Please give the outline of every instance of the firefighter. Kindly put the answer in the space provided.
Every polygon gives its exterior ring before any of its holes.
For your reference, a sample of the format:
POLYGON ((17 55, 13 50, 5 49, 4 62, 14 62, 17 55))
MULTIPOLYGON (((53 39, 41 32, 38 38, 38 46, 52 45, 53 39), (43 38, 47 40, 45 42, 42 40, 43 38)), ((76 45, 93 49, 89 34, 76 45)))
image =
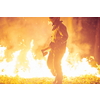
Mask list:
POLYGON ((55 81, 52 83, 57 84, 62 84, 63 76, 61 65, 61 61, 64 54, 66 50, 66 45, 68 37, 67 29, 66 27, 62 22, 61 20, 60 22, 60 17, 49 17, 49 22, 53 23, 52 24, 52 28, 53 26, 52 30, 51 43, 50 42, 49 46, 51 49, 48 56, 47 63, 48 67, 53 75, 55 76, 55 81))

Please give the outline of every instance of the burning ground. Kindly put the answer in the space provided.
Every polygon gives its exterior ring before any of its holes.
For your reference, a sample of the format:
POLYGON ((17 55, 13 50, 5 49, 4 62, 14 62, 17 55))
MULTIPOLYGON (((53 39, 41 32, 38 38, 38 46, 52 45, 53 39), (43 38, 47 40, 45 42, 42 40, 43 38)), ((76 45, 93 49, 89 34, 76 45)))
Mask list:
MULTIPOLYGON (((14 57, 12 61, 8 62, 4 59, 0 64, 1 67, 0 72, 1 76, 0 77, 0 83, 3 84, 52 84, 53 80, 54 82, 54 78, 51 74, 46 64, 46 60, 48 55, 41 60, 35 59, 34 60, 35 55, 34 53, 32 57, 32 55, 31 48, 27 53, 26 57, 27 59, 25 63, 19 62, 18 59, 18 55, 19 55, 21 51, 19 51, 15 52, 13 57, 14 57)), ((74 60, 76 59, 74 56, 73 60, 69 61, 71 59, 67 59, 70 58, 68 50, 68 48, 66 48, 66 52, 62 60, 62 67, 64 76, 63 83, 64 84, 99 84, 100 81, 99 74, 100 67, 92 58, 88 60, 89 59, 83 58, 81 61, 77 60, 79 61, 74 60)))
MULTIPOLYGON (((20 17, 16 18, 12 18, 8 17, 4 18, 5 17, 1 18, 0 19, 0 69, 0 83, 3 84, 52 84, 54 78, 50 72, 50 71, 47 66, 46 61, 48 56, 47 54, 44 58, 41 51, 41 50, 46 47, 47 47, 50 41, 51 30, 51 26, 47 25, 48 18, 41 17, 25 18, 20 17)), ((68 34, 69 32, 69 37, 67 45, 65 54, 64 55, 61 63, 62 65, 63 74, 64 74, 63 84, 99 84, 100 76, 100 66, 95 60, 94 55, 90 56, 91 49, 92 45, 85 41, 86 40, 86 36, 81 34, 80 33, 83 28, 81 24, 83 22, 79 21, 77 25, 76 23, 76 22, 73 23, 72 18, 60 18, 65 22, 63 23, 67 26, 68 34), (77 26, 76 31, 74 31, 73 24, 76 24, 77 26), (76 33, 78 33, 77 38, 76 37, 76 33)))
MULTIPOLYGON (((14 77, 2 76, 0 76, 0 84, 52 84, 54 80, 54 78, 45 77, 39 78, 35 77, 37 78, 22 78, 18 76, 14 77)), ((61 84, 100 84, 100 78, 92 75, 83 75, 83 76, 67 78, 65 75, 63 78, 63 83, 61 84)))

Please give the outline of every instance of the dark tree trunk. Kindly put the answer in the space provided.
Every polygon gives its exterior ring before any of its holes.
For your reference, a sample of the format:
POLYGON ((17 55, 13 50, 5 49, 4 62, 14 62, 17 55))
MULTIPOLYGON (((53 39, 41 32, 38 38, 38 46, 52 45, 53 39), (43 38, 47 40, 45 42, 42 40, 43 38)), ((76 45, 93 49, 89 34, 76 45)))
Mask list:
POLYGON ((98 18, 98 22, 97 27, 95 39, 95 47, 94 54, 95 58, 99 65, 100 63, 100 18, 98 18))
POLYGON ((73 23, 73 29, 76 35, 75 39, 74 37, 73 39, 74 43, 80 48, 80 50, 84 51, 81 53, 82 57, 93 56, 94 56, 95 37, 96 33, 95 35, 96 31, 96 29, 98 21, 98 17, 74 17, 73 20, 74 18, 73 23))

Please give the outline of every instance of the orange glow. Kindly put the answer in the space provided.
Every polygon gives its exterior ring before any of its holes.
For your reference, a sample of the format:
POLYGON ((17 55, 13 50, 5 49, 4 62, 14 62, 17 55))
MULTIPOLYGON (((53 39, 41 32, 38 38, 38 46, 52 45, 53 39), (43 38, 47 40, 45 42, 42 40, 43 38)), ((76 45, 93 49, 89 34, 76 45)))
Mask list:
MULTIPOLYGON (((48 55, 42 59, 40 61, 39 59, 35 59, 36 54, 35 56, 34 52, 32 52, 32 48, 34 47, 34 41, 32 40, 30 44, 30 47, 26 54, 26 56, 25 56, 27 60, 24 67, 24 64, 23 66, 21 65, 19 60, 18 59, 19 54, 20 56, 21 50, 17 51, 13 53, 13 57, 12 61, 8 62, 4 59, 2 60, 4 61, 0 62, 0 75, 15 76, 17 75, 24 78, 41 77, 53 77, 48 68, 46 63, 47 57, 48 55)), ((89 61, 85 58, 81 59, 81 61, 79 60, 78 62, 77 57, 76 59, 74 54, 72 57, 73 58, 77 60, 72 60, 69 55, 70 55, 69 50, 68 52, 68 48, 66 48, 66 51, 64 56, 62 60, 62 64, 61 64, 62 66, 63 74, 69 77, 74 77, 82 75, 90 74, 94 75, 98 75, 98 70, 90 65, 88 62, 89 61)), ((5 51, 6 47, 2 47, 4 48, 0 48, 0 52, 3 52, 1 53, 0 53, 0 57, 3 57, 3 55, 1 55, 5 51)))
MULTIPOLYGON (((41 51, 41 50, 46 47, 48 47, 48 45, 50 41, 49 39, 51 38, 52 26, 50 25, 48 25, 48 17, 24 17, 12 17, 14 18, 7 17, 3 17, 5 18, 0 18, 0 63, 0 75, 15 76, 17 75, 24 78, 41 77, 53 77, 49 69, 48 68, 46 63, 48 55, 47 54, 44 58, 41 51), (7 61, 7 57, 8 59, 13 58, 9 61, 7 61)), ((61 63, 62 67, 63 74, 69 77, 74 77, 82 75, 91 74, 100 77, 99 70, 97 69, 100 69, 100 65, 96 65, 99 66, 96 68, 92 65, 89 62, 87 58, 81 58, 80 56, 85 54, 85 55, 89 54, 91 47, 92 46, 87 43, 82 43, 82 41, 80 41, 86 37, 84 36, 81 37, 80 30, 82 29, 81 22, 79 22, 78 27, 78 28, 80 28, 75 31, 79 32, 76 39, 76 34, 74 30, 73 31, 73 26, 78 26, 74 24, 73 23, 73 18, 71 17, 64 17, 60 18, 62 19, 64 23, 67 26, 69 37, 68 39, 66 51, 64 55, 61 63)))

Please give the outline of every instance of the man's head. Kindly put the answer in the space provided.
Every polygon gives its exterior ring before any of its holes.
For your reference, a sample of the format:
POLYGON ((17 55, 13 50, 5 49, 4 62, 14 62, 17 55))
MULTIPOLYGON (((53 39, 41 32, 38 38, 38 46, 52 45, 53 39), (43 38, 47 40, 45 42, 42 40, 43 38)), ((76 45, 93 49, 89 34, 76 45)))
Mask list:
POLYGON ((49 21, 53 23, 60 21, 60 17, 49 17, 49 21))

